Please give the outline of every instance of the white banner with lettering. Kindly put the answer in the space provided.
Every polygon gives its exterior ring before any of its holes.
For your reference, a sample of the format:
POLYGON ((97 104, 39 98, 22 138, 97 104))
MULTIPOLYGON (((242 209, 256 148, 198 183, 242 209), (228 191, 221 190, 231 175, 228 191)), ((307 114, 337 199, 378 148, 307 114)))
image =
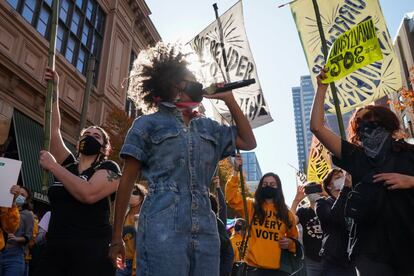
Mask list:
MULTIPOLYGON (((228 64, 228 72, 227 73, 223 60, 219 26, 217 20, 212 23, 188 43, 197 55, 201 64, 201 68, 198 77, 205 87, 213 83, 226 82, 231 82, 254 78, 256 83, 246 87, 234 90, 235 97, 244 114, 245 114, 253 128, 259 127, 272 121, 270 113, 262 92, 257 73, 256 66, 249 45, 244 25, 242 2, 240 1, 219 17, 223 31, 223 42, 228 64)), ((217 112, 224 117, 227 122, 231 122, 231 116, 225 104, 221 101, 213 100, 212 102, 217 112)), ((221 121, 221 117, 216 119, 221 121)))

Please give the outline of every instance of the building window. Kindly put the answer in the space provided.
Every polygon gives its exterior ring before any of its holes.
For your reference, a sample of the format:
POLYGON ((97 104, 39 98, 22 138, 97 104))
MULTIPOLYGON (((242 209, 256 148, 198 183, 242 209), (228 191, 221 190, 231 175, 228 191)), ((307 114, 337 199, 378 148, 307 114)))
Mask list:
MULTIPOLYGON (((86 76, 86 62, 91 54, 96 58, 94 79, 95 83, 98 75, 98 71, 101 52, 101 45, 103 40, 105 21, 105 14, 101 7, 98 5, 96 0, 60 0, 59 18, 56 45, 57 50, 82 74, 86 76)), ((9 5, 13 8, 44 37, 49 40, 51 26, 52 8, 52 4, 53 0, 6 0, 9 5)))
POLYGON ((22 16, 25 18, 28 23, 32 24, 33 19, 35 11, 36 5, 36 0, 25 0, 23 4, 22 16))

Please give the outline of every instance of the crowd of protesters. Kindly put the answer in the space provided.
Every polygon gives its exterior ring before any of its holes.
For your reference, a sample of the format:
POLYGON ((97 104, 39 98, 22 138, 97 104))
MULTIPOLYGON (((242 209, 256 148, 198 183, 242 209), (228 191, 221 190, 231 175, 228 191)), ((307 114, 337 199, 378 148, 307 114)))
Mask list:
POLYGON ((54 81, 51 144, 50 151, 40 151, 39 164, 54 176, 54 182, 49 188, 50 211, 39 219, 33 213, 30 189, 15 185, 9 190, 13 197, 12 207, 0 209, 0 276, 111 275, 123 276, 168 275, 233 275, 384 276, 414 276, 414 222, 410 214, 414 208, 414 147, 398 137, 400 122, 392 111, 382 106, 369 106, 356 110, 349 123, 349 141, 343 140, 324 125, 324 102, 327 86, 320 81, 326 77, 323 69, 317 79, 318 86, 311 114, 310 130, 332 154, 335 166, 320 183, 313 182, 298 186, 296 195, 290 207, 286 204, 281 180, 275 172, 264 173, 252 197, 246 195, 241 156, 235 150, 250 150, 256 147, 256 141, 249 123, 239 107, 231 91, 205 96, 201 85, 189 69, 186 57, 176 45, 160 43, 142 52, 134 67, 129 90, 149 113, 135 119, 126 137, 120 155, 124 160, 122 174, 118 164, 108 159, 111 147, 108 133, 99 126, 90 126, 80 132, 75 156, 65 145, 60 131, 61 119, 59 108, 59 75, 47 67, 44 79, 54 81), (204 97, 223 101, 233 117, 234 126, 222 125, 195 111, 204 97), (233 173, 226 181, 223 193, 217 171, 218 161, 233 155, 233 173), (286 256, 294 258, 299 264, 299 271, 287 270, 286 256), (234 224, 227 228, 228 206, 237 214, 234 224), (140 179, 145 179, 145 186, 138 183, 140 179))

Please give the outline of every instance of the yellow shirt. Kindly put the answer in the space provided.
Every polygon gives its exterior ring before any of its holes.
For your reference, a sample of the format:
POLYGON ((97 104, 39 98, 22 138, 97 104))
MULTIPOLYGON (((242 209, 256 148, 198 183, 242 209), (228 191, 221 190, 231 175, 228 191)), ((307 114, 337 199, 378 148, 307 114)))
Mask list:
POLYGON ((2 207, 0 207, 0 250, 4 249, 5 243, 3 230, 6 234, 11 233, 15 233, 17 230, 19 226, 20 220, 20 215, 17 205, 16 207, 15 205, 10 208, 2 207))
POLYGON ((240 234, 238 233, 234 233, 236 234, 232 235, 230 239, 231 241, 234 253, 234 259, 233 263, 241 261, 240 256, 240 248, 243 238, 244 237, 240 234))
MULTIPOLYGON (((248 265, 265 269, 278 269, 280 266, 280 261, 281 249, 278 242, 280 238, 285 237, 298 238, 298 232, 293 214, 289 210, 289 219, 292 223, 290 228, 276 216, 277 214, 276 206, 272 203, 264 203, 262 206, 265 212, 265 219, 262 225, 260 224, 258 219, 255 219, 251 228, 251 235, 248 242, 248 247, 246 253, 245 260, 248 265)), ((244 217, 244 213, 242 196, 239 188, 237 176, 233 176, 227 183, 225 192, 228 205, 240 213, 241 216, 244 217)), ((247 198, 247 206, 249 221, 252 220, 254 212, 254 198, 247 198)), ((295 253, 295 246, 293 242, 288 250, 295 253)))
POLYGON ((126 217, 124 222, 123 231, 123 241, 124 239, 126 249, 125 254, 125 259, 130 260, 136 259, 135 258, 135 237, 136 233, 135 226, 135 220, 134 216, 135 215, 130 212, 129 212, 126 217))

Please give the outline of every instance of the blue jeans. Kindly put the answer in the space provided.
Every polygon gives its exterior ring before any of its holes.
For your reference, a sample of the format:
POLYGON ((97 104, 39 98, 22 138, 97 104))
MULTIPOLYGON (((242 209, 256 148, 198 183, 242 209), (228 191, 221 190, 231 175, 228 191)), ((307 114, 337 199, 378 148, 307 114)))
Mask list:
POLYGON ((24 274, 25 266, 24 257, 24 253, 23 248, 19 247, 14 247, 12 248, 6 249, 2 252, 0 254, 0 275, 3 276, 23 276, 24 274))
POLYGON ((132 270, 133 260, 127 260, 129 259, 125 260, 125 267, 122 271, 121 269, 117 269, 116 274, 116 276, 131 276, 132 274, 132 270))

